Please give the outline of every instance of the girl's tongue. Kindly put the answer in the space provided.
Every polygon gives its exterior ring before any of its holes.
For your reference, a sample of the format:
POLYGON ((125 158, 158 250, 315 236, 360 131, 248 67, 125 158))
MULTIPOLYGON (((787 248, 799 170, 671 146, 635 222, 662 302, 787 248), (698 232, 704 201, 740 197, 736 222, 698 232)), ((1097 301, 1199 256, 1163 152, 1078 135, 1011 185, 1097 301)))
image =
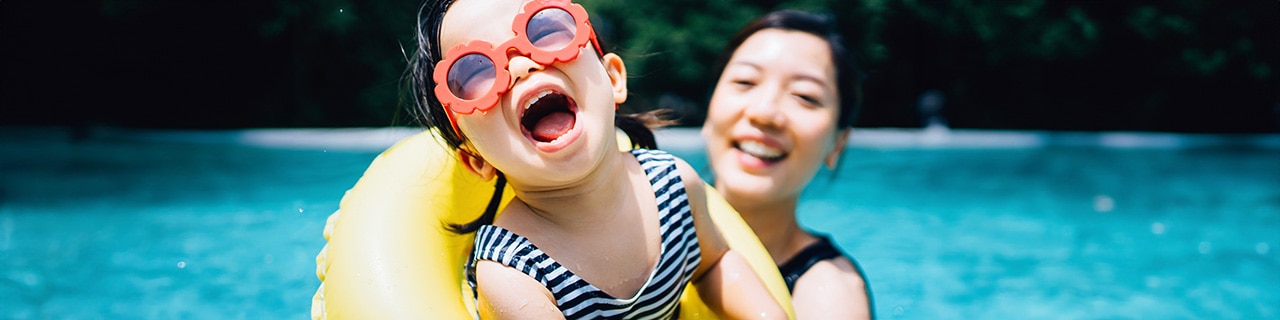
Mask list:
POLYGON ((538 121, 530 130, 533 137, 540 142, 550 142, 569 132, 573 127, 576 120, 576 116, 569 112, 561 111, 548 114, 538 121))
POLYGON ((541 94, 533 99, 525 111, 521 120, 522 125, 530 134, 534 140, 541 142, 551 142, 568 133, 573 129, 576 121, 576 103, 567 96, 556 92, 547 91, 541 94))

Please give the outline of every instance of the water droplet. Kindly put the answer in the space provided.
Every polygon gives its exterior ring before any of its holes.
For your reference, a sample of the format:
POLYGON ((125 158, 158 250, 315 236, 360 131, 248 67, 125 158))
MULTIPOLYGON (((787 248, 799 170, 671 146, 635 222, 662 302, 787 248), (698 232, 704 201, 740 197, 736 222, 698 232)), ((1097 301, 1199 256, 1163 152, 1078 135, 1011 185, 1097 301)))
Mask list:
POLYGON ((186 266, 186 265, 185 261, 180 261, 177 263, 177 267, 180 269, 184 269, 186 266))
POLYGON ((339 9, 339 11, 340 13, 344 12, 344 9, 339 9))
POLYGON ((1256 243, 1255 248, 1256 252, 1261 255, 1265 255, 1268 254, 1270 247, 1269 249, 1269 244, 1265 242, 1261 242, 1257 244, 1256 243))
POLYGON ((1114 200, 1110 197, 1106 195, 1096 195, 1094 198, 1094 207, 1095 211, 1100 213, 1111 212, 1114 208, 1114 200))
POLYGON ((1160 222, 1156 222, 1151 224, 1151 232, 1156 235, 1160 235, 1164 234, 1166 230, 1166 226, 1162 223, 1160 222))
POLYGON ((894 315, 897 316, 903 315, 905 310, 904 309, 902 306, 897 306, 893 311, 894 315))
POLYGON ((1198 246, 1198 249, 1199 253, 1203 254, 1207 254, 1211 252, 1212 247, 1211 243, 1206 241, 1202 241, 1198 246))
POLYGON ((299 208, 298 211, 299 213, 303 213, 304 211, 304 209, 303 208, 299 208))

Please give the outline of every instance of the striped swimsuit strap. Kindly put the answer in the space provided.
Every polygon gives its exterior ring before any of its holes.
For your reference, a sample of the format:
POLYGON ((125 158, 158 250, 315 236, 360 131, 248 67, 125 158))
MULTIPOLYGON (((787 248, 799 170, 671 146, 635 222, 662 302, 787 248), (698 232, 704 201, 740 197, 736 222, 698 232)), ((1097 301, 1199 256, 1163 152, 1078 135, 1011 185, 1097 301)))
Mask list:
POLYGON ((684 185, 676 169, 674 157, 664 152, 655 150, 636 149, 631 152, 642 165, 652 187, 658 208, 661 239, 661 250, 658 263, 650 273, 646 282, 635 296, 627 298, 614 297, 584 280, 549 256, 526 238, 501 227, 489 225, 483 226, 477 231, 474 251, 466 266, 467 279, 475 294, 475 265, 478 260, 491 260, 521 271, 544 285, 552 294, 565 317, 571 319, 619 318, 632 319, 667 319, 673 315, 684 288, 701 262, 701 254, 684 185))

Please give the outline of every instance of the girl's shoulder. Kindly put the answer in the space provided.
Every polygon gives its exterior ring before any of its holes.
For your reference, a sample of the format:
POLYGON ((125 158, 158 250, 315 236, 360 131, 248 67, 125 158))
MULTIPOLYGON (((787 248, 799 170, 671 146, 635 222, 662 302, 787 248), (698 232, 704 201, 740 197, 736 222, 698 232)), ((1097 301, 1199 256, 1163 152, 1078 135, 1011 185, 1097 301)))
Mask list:
POLYGON ((705 194, 703 186, 705 182, 691 165, 681 158, 662 150, 656 149, 634 148, 629 151, 640 162, 648 173, 653 167, 674 165, 679 176, 683 182, 687 193, 689 191, 691 201, 701 201, 705 194))
POLYGON ((677 157, 665 151, 657 149, 649 149, 637 147, 638 148, 633 148, 628 151, 631 154, 636 157, 637 160, 643 164, 653 162, 665 163, 678 160, 677 157))

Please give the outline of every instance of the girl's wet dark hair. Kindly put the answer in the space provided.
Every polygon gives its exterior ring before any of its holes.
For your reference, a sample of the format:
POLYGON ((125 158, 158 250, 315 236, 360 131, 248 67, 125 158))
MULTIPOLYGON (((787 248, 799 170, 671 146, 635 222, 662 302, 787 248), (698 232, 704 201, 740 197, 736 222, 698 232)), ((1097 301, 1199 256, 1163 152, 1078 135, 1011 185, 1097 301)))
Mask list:
MULTIPOLYGON (((457 150, 466 142, 466 138, 453 130, 447 111, 434 94, 435 81, 432 77, 435 70, 435 65, 443 56, 440 40, 443 16, 456 0, 426 0, 419 10, 417 29, 415 33, 417 42, 414 54, 409 57, 407 75, 414 103, 409 111, 421 125, 429 129, 436 129, 439 135, 451 149, 457 150)), ((651 129, 672 123, 663 119, 664 109, 637 114, 615 114, 615 126, 627 134, 632 143, 632 147, 651 149, 657 149, 656 139, 651 129)), ((494 192, 483 214, 474 221, 463 224, 448 224, 445 228, 457 233, 472 233, 481 226, 490 224, 494 221, 506 182, 505 176, 499 171, 494 192)), ((604 43, 599 43, 600 47, 607 48, 604 43)))
POLYGON ((453 131, 447 114, 438 98, 433 95, 434 81, 432 77, 435 69, 435 63, 442 58, 443 54, 440 44, 440 31, 444 15, 449 7, 453 4, 455 0, 425 0, 419 10, 418 23, 415 30, 416 46, 413 56, 409 57, 407 74, 410 86, 410 90, 414 103, 409 111, 419 123, 425 127, 437 129, 439 135, 451 148, 456 149, 462 145, 464 141, 462 137, 453 131))
POLYGON ((840 110, 837 122, 837 129, 851 128, 855 121, 862 97, 861 83, 864 76, 855 63, 851 52, 845 48, 842 35, 838 31, 834 20, 831 16, 789 9, 785 9, 772 12, 754 20, 738 31, 722 52, 717 70, 722 74, 733 54, 749 37, 762 30, 773 29, 804 32, 822 38, 829 46, 833 64, 836 68, 836 85, 840 99, 840 110))

